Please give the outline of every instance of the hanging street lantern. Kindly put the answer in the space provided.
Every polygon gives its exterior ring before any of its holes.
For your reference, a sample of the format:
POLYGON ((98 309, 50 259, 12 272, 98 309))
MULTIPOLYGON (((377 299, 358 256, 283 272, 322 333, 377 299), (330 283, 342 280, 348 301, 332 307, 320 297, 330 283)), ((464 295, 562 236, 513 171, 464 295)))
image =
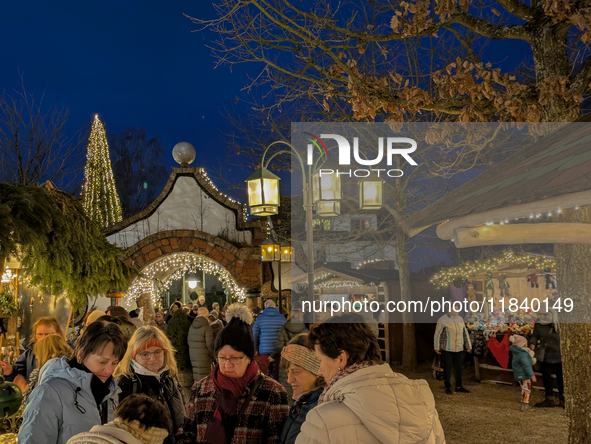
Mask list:
POLYGON ((373 171, 368 177, 362 178, 359 182, 359 208, 363 210, 377 210, 382 208, 383 204, 383 186, 384 180, 377 176, 373 171))
POLYGON ((340 201, 342 197, 341 186, 341 179, 336 173, 320 175, 320 171, 313 176, 313 201, 316 205, 316 212, 318 216, 325 217, 334 217, 340 215, 340 201))
POLYGON ((200 280, 197 275, 196 273, 192 272, 187 274, 185 280, 187 283, 189 288, 194 290, 197 286, 200 280))
POLYGON ((289 242, 286 241, 281 244, 281 262, 287 263, 291 263, 293 260, 293 248, 289 242))
POLYGON ((279 243, 274 241, 269 234, 267 239, 260 245, 261 251, 261 258, 262 262, 272 262, 281 260, 281 247, 279 243))
POLYGON ((248 196, 248 204, 250 208, 250 213, 254 216, 269 216, 277 214, 280 202, 279 185, 280 178, 262 166, 254 172, 251 176, 246 179, 248 196))

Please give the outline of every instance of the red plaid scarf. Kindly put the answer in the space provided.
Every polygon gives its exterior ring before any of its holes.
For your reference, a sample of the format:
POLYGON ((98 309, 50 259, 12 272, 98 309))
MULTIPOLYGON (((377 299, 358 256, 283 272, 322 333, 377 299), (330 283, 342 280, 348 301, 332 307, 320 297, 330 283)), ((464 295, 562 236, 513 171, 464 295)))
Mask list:
POLYGON ((217 406, 212 419, 209 423, 205 435, 206 441, 210 443, 228 443, 232 431, 237 421, 237 404, 245 389, 259 374, 259 366, 255 361, 251 361, 246 370, 245 374, 240 378, 233 378, 224 376, 221 372, 217 363, 214 369, 212 377, 214 385, 218 389, 220 393, 216 399, 217 406))

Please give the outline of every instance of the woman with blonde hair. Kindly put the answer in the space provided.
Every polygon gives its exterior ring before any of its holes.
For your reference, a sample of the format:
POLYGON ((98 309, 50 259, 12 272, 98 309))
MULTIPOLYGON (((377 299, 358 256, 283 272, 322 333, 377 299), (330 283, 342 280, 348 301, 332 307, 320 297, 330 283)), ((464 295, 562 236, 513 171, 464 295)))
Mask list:
POLYGON ((168 444, 175 442, 174 435, 184 422, 185 416, 184 400, 181 386, 176 376, 178 371, 174 355, 175 351, 169 340, 159 328, 151 326, 145 326, 137 329, 129 341, 126 353, 116 369, 114 375, 121 390, 118 401, 121 401, 131 394, 145 394, 163 403, 169 412, 172 422, 169 435, 164 442, 168 444))
POLYGON ((43 337, 34 344, 33 352, 36 358, 37 368, 31 372, 29 379, 29 383, 23 396, 22 409, 26 406, 27 400, 30 394, 37 385, 39 373, 40 369, 51 359, 65 357, 70 358, 73 352, 72 348, 67 343, 63 336, 56 334, 43 337))

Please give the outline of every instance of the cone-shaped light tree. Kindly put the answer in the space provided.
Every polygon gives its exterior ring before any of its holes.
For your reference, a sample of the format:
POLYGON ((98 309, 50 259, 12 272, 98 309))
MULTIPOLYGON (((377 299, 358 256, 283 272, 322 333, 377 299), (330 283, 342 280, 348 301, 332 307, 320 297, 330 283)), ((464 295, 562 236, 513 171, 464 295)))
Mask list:
POLYGON ((85 168, 85 179, 82 191, 83 206, 87 215, 101 226, 106 227, 122 220, 122 206, 117 192, 112 169, 106 134, 103 124, 95 114, 87 149, 87 162, 85 168))

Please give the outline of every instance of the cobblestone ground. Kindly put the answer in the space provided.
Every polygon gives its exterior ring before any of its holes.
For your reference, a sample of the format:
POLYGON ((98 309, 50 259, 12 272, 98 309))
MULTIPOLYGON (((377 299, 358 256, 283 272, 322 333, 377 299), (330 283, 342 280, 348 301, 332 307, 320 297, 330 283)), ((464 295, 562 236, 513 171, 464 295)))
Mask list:
MULTIPOLYGON (((497 444, 503 442, 514 444, 560 444, 567 443, 567 424, 563 408, 532 408, 524 412, 520 411, 520 390, 518 386, 510 386, 497 384, 477 383, 469 379, 463 385, 472 392, 468 394, 456 393, 447 396, 444 391, 443 382, 432 378, 431 372, 422 372, 418 373, 405 373, 409 378, 416 379, 422 378, 427 380, 435 397, 436 405, 446 438, 446 444, 497 444)), ((543 392, 535 390, 532 396, 532 405, 544 398, 543 392)))

